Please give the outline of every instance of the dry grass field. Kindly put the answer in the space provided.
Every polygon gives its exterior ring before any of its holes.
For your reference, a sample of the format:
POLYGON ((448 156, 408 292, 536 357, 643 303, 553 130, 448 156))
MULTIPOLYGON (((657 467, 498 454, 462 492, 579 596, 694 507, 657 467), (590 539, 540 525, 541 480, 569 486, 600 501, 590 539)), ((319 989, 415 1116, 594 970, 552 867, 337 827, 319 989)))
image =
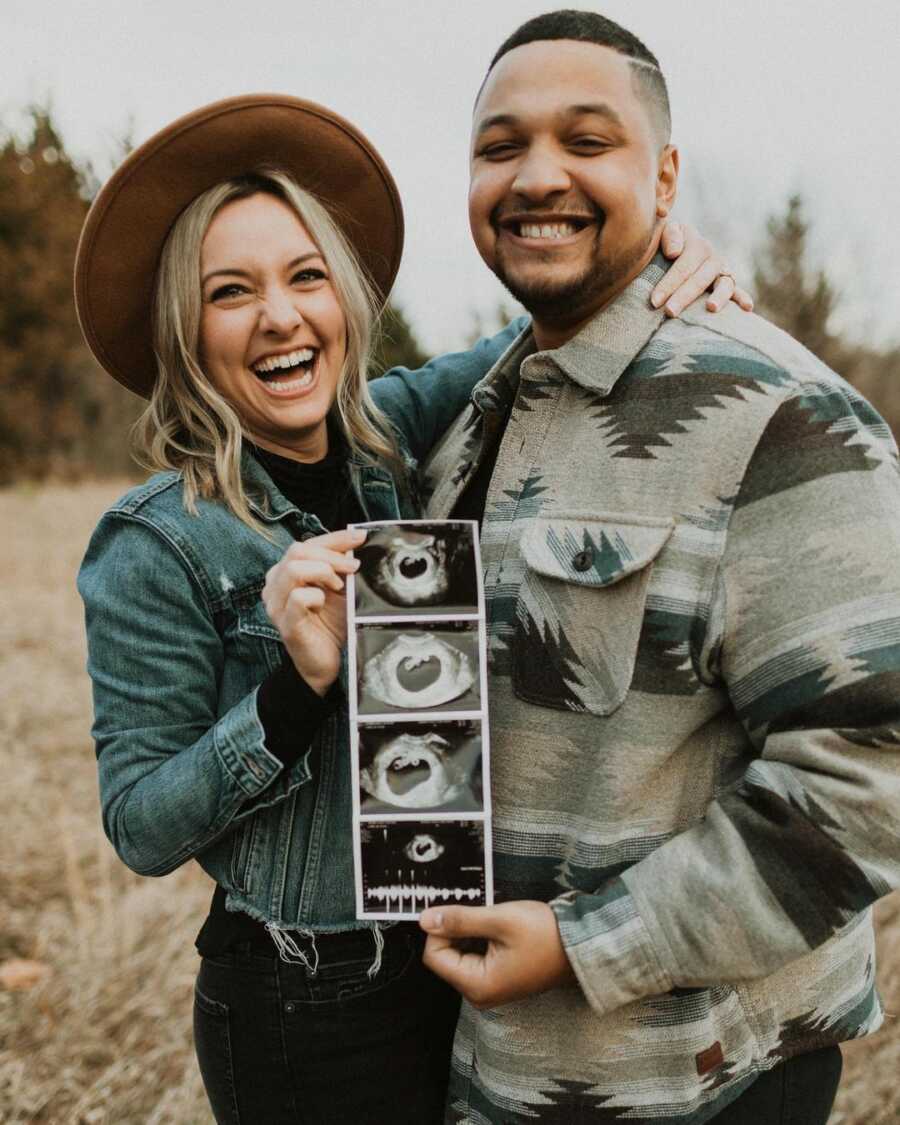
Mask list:
MULTIPOLYGON (((4 832, 0 871, 0 1121, 13 1125, 29 1122, 104 1125, 208 1125, 210 1120, 190 1043, 191 989, 197 963, 192 941, 207 908, 211 884, 194 864, 160 880, 136 878, 119 863, 100 831, 80 607, 73 581, 89 532, 100 512, 122 488, 108 484, 0 491, 2 590, 0 608, 0 812, 4 832), (37 963, 17 967, 16 959, 37 963)), ((879 1035, 846 1047, 844 1080, 831 1125, 887 1125, 900 1120, 900 900, 896 894, 880 906, 880 985, 891 1016, 879 1035)))

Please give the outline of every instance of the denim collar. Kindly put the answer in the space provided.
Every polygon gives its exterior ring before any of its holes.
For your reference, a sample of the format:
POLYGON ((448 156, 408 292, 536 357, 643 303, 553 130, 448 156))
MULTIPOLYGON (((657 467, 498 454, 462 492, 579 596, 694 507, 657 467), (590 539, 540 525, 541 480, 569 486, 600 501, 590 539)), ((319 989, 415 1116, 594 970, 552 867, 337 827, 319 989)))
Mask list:
MULTIPOLYGON (((289 516, 299 515, 308 522, 312 517, 301 511, 284 496, 265 469, 247 448, 243 448, 241 459, 241 470, 250 509, 265 523, 275 523, 289 516)), ((349 454, 350 477, 358 496, 364 491, 366 483, 374 482, 392 485, 394 478, 387 469, 374 463, 361 453, 354 451, 349 454)))
POLYGON ((241 455, 241 472, 249 506, 256 516, 266 523, 280 522, 285 516, 301 513, 279 490, 268 473, 247 448, 243 448, 241 455))

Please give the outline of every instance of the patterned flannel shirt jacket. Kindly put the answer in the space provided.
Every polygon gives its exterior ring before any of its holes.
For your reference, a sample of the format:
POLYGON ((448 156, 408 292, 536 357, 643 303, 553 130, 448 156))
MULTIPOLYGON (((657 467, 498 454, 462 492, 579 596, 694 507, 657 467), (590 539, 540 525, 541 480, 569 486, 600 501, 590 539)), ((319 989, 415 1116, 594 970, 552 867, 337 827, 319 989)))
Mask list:
POLYGON ((896 449, 885 423, 855 391, 782 331, 734 308, 712 317, 697 303, 680 319, 666 321, 648 302, 662 268, 657 260, 565 346, 538 354, 527 329, 481 383, 427 466, 428 515, 445 518, 491 442, 501 442, 484 515, 482 545, 488 613, 495 873, 498 900, 535 899, 551 902, 578 984, 478 1013, 465 1003, 455 1045, 447 1122, 706 1122, 742 1092, 758 1073, 793 1055, 873 1031, 883 1018, 875 988, 870 904, 897 883, 900 774, 900 482, 896 449))

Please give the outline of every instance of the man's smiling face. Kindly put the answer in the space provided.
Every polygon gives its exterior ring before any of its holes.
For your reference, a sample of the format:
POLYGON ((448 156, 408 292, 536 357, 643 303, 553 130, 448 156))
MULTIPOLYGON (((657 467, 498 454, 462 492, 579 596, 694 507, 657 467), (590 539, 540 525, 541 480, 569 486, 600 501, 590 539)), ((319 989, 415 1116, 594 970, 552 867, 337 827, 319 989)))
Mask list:
POLYGON ((475 242, 487 265, 534 316, 536 328, 547 327, 551 347, 560 331, 566 339, 635 277, 655 253, 662 221, 674 199, 678 165, 677 152, 663 142, 642 97, 637 93, 628 59, 608 47, 569 40, 536 41, 511 50, 496 63, 479 96, 474 113, 469 202, 470 224, 475 242))

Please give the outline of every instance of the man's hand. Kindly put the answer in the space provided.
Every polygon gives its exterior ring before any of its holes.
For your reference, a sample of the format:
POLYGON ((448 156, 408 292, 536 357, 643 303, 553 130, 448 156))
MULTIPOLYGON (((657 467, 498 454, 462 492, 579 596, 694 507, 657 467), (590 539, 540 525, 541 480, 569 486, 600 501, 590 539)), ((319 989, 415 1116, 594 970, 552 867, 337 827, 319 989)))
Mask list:
POLYGON ((675 317, 704 292, 712 289, 705 305, 710 312, 717 312, 732 300, 746 311, 753 311, 753 299, 747 291, 737 285, 736 279, 709 241, 703 237, 691 225, 669 220, 663 229, 660 247, 665 257, 676 260, 653 291, 651 301, 655 308, 665 305, 666 316, 675 317))
POLYGON ((546 903, 535 901, 516 901, 490 907, 444 907, 427 909, 420 918, 420 925, 428 935, 423 959, 426 966, 453 986, 477 1009, 492 1007, 572 982, 575 978, 562 945, 554 913, 546 903), (484 953, 464 952, 453 943, 464 938, 485 938, 487 947, 484 953))

